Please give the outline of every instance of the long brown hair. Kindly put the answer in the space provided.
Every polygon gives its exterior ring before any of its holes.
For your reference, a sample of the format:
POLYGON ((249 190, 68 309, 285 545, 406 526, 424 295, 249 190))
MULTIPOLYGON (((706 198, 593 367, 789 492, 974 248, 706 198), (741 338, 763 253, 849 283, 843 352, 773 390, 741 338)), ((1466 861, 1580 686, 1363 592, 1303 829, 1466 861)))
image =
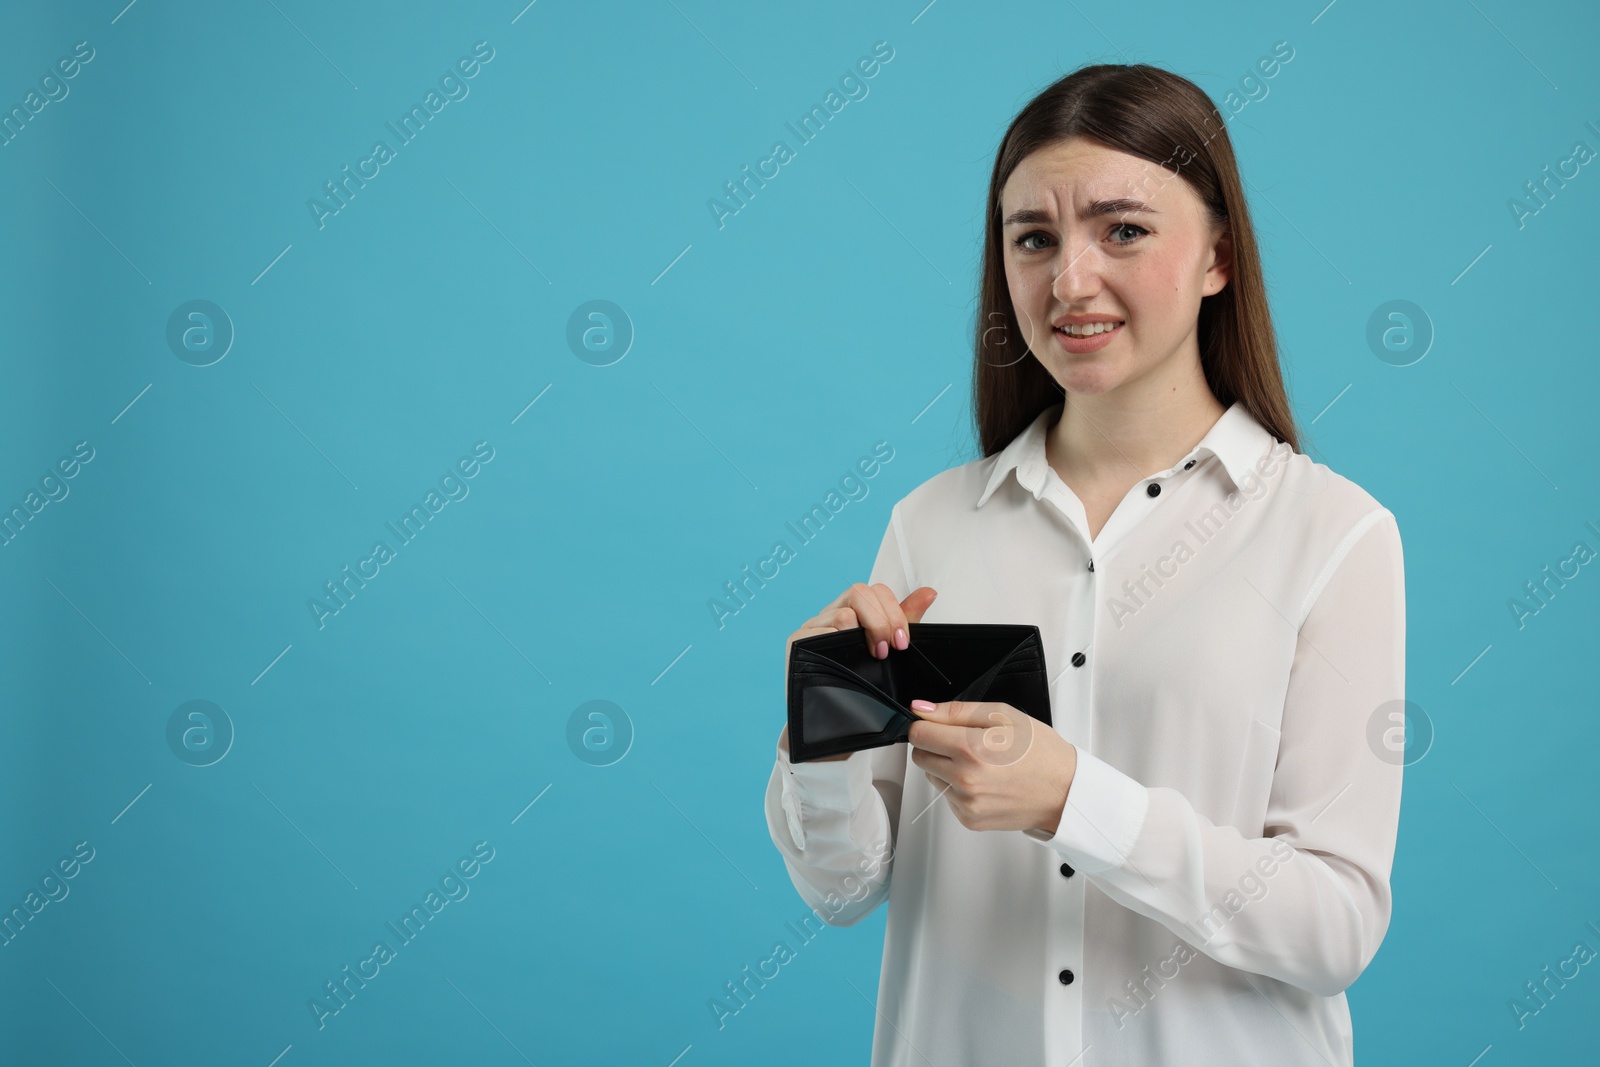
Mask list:
POLYGON ((973 408, 978 440, 986 457, 1000 451, 1044 409, 1062 401, 1062 389, 1026 347, 1006 285, 1001 226, 1001 189, 1020 162, 1033 151, 1074 136, 1175 169, 1202 199, 1211 221, 1223 223, 1232 236, 1232 266, 1228 282, 1220 292, 1203 298, 1198 317, 1198 343, 1205 380, 1224 408, 1238 400, 1270 434, 1300 451, 1299 438, 1282 379, 1258 249, 1233 150, 1220 114, 1202 89, 1177 74, 1150 65, 1087 65, 1059 79, 1033 98, 1014 119, 999 145, 991 177, 975 342, 973 408))

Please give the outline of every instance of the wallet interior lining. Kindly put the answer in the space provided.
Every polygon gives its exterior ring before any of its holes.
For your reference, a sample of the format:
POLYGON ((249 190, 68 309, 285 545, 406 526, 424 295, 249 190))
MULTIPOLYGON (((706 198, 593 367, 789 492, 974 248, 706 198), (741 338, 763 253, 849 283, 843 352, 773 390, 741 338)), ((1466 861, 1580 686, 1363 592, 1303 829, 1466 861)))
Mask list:
POLYGON ((1017 627, 1003 633, 986 633, 988 626, 923 628, 913 623, 911 646, 905 650, 891 649, 887 660, 872 656, 858 630, 838 631, 793 644, 790 650, 790 741, 792 758, 800 761, 907 740, 910 723, 921 717, 908 708, 911 700, 1004 700, 1044 722, 1051 722, 1044 679, 1045 659, 1035 628, 1017 637, 1017 627))
POLYGON ((973 651, 971 640, 923 637, 906 650, 891 650, 891 656, 896 657, 894 670, 889 670, 889 662, 871 657, 864 647, 851 646, 827 652, 797 648, 796 669, 801 671, 807 666, 825 665, 859 676, 903 709, 914 699, 927 699, 936 703, 960 698, 982 679, 1011 671, 1038 670, 1041 665, 1039 655, 1024 642, 1008 642, 1013 646, 1002 656, 983 650, 973 651), (924 649, 942 646, 960 648, 964 654, 959 656, 940 651, 928 655, 917 654, 919 643, 924 649), (980 665, 991 660, 988 669, 980 665))

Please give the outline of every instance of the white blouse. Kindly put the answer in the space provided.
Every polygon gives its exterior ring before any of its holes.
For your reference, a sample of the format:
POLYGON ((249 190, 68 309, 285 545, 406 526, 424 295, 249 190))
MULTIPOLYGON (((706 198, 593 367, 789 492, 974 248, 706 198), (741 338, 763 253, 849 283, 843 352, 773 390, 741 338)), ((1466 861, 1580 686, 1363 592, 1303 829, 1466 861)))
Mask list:
POLYGON ((963 827, 903 743, 854 753, 846 761, 791 763, 781 744, 764 801, 768 828, 801 897, 832 926, 851 926, 889 901, 871 1067, 1110 1067, 1114 1065, 1351 1065, 1354 1046, 1345 990, 1372 960, 1386 932, 1403 770, 1404 594, 1401 542, 1394 516, 1357 485, 1277 441, 1236 402, 1185 459, 1136 483, 1092 540, 1082 504, 1045 460, 1045 438, 1063 406, 1048 408, 1001 452, 929 478, 894 506, 869 581, 886 583, 900 600, 922 584, 939 591, 923 622, 1034 623, 1043 635, 1055 730, 1078 748, 1078 765, 1056 831, 973 831, 963 827))

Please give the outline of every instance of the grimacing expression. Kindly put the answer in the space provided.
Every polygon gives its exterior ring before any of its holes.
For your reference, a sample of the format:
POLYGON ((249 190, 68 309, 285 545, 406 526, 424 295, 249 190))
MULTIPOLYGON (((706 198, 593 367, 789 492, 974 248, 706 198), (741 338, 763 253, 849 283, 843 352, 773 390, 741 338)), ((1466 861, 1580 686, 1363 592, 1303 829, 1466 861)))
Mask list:
POLYGON ((1002 187, 1000 202, 1005 273, 1011 299, 1028 348, 1067 393, 1104 394, 1186 357, 1198 360, 1197 319, 1202 298, 1222 290, 1229 278, 1231 246, 1223 224, 1209 221, 1201 197, 1172 169, 1077 136, 1036 150, 1018 165, 1002 187), (1068 315, 1111 316, 1122 323, 1098 351, 1070 352, 1053 324, 1068 315))

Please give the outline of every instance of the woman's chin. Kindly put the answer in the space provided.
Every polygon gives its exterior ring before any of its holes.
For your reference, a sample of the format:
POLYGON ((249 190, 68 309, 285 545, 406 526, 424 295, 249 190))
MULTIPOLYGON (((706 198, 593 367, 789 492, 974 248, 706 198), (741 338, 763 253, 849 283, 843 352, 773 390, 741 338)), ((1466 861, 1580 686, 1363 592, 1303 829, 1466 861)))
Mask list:
POLYGON ((1096 395, 1109 392, 1122 384, 1123 376, 1114 368, 1097 362, 1091 356, 1074 358, 1069 362, 1062 361, 1052 368, 1052 376, 1060 387, 1069 394, 1086 395, 1096 395))

